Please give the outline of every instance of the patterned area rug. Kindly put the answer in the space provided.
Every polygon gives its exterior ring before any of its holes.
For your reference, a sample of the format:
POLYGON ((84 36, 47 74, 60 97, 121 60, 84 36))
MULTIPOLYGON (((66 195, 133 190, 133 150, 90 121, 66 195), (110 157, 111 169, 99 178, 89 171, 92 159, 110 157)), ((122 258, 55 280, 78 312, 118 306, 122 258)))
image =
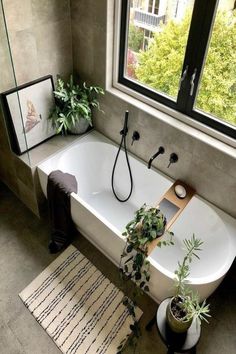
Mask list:
MULTIPOLYGON (((123 293, 113 284, 85 257, 73 246, 70 246, 19 294, 25 305, 53 340, 63 353, 72 354, 112 354, 117 352, 117 348, 121 341, 131 332, 129 327, 132 321, 125 306, 122 303, 123 293)), ((137 318, 141 317, 142 311, 137 308, 137 318)))

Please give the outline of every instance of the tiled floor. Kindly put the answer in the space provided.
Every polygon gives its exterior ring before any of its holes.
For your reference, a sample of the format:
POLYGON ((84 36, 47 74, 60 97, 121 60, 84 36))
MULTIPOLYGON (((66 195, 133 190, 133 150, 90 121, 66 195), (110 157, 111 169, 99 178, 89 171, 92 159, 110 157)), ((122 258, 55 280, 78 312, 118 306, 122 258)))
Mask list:
MULTIPOLYGON (((60 353, 56 346, 24 306, 17 294, 34 279, 56 256, 48 253, 47 246, 50 230, 47 218, 39 220, 4 186, 0 183, 0 354, 53 354, 60 353)), ((209 300, 211 304, 211 311, 212 317, 209 325, 203 324, 201 339, 197 349, 198 354, 234 354, 236 350, 236 264, 234 264, 222 284, 209 300)), ((146 332, 144 327, 155 312, 157 305, 145 295, 139 303, 144 312, 141 322, 143 334, 138 343, 137 354, 162 354, 166 353, 165 347, 161 341, 154 325, 152 332, 146 332)), ((79 234, 74 243, 109 279, 122 289, 119 279, 117 268, 79 234)), ((126 348, 125 354, 133 353, 132 348, 126 348)))

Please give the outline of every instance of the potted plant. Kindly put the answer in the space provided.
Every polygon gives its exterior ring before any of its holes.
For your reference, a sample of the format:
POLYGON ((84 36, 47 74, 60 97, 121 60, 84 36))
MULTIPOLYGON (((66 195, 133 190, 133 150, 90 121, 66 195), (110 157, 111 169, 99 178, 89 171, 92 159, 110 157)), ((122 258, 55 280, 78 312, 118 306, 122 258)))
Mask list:
POLYGON ((100 106, 97 97, 100 94, 104 94, 103 88, 96 86, 88 86, 84 81, 81 85, 74 82, 73 75, 71 75, 68 83, 64 82, 62 78, 58 77, 56 86, 56 90, 54 91, 55 101, 55 106, 49 117, 52 121, 53 126, 56 127, 57 134, 61 133, 66 134, 68 131, 75 134, 80 134, 84 133, 87 129, 90 124, 92 127, 92 109, 96 108, 100 110, 100 106))
POLYGON ((192 291, 187 285, 187 278, 190 273, 190 264, 194 256, 199 259, 199 256, 195 253, 201 250, 200 246, 204 243, 199 239, 195 238, 194 233, 191 239, 187 239, 183 240, 186 253, 182 263, 178 262, 178 268, 175 272, 176 276, 176 285, 175 283, 176 291, 175 296, 171 299, 167 307, 166 313, 167 321, 170 327, 174 332, 181 333, 186 332, 191 325, 194 318, 198 321, 204 320, 208 322, 207 318, 210 317, 209 311, 209 304, 207 304, 205 299, 202 304, 199 302, 199 298, 198 294, 192 291))
MULTIPOLYGON (((132 279, 140 290, 149 291, 149 287, 145 283, 149 281, 150 276, 149 273, 149 262, 146 258, 148 257, 148 247, 151 242, 160 237, 165 233, 166 219, 159 209, 154 207, 148 207, 145 203, 141 208, 136 211, 134 218, 126 225, 125 230, 122 235, 126 237, 127 239, 126 245, 121 256, 120 267, 120 271, 125 279, 132 279)), ((170 240, 159 241, 159 247, 161 244, 168 245, 173 245, 173 233, 169 232, 170 240)))
MULTIPOLYGON (((130 327, 133 333, 133 338, 128 336, 128 340, 132 341, 140 336, 140 329, 135 314, 136 300, 138 295, 141 295, 146 292, 149 292, 149 288, 148 284, 150 280, 150 263, 147 259, 148 255, 148 247, 150 243, 164 235, 166 226, 166 219, 159 209, 154 207, 149 207, 145 204, 135 212, 134 219, 127 224, 123 233, 127 240, 127 241, 122 254, 121 254, 119 270, 123 281, 132 280, 134 281, 136 286, 133 295, 133 301, 126 296, 123 299, 123 303, 127 308, 132 319, 133 323, 130 327)), ((159 241, 158 246, 165 245, 173 245, 173 233, 168 231, 169 238, 163 241, 159 241)), ((121 353, 126 343, 127 338, 125 338, 120 344, 118 348, 118 353, 121 353)))

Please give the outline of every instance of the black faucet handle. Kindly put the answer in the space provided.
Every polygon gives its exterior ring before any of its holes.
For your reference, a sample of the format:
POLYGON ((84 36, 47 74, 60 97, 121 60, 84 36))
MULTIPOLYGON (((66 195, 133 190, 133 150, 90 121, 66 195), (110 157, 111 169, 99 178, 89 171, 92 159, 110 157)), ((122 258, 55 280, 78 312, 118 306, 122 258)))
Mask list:
POLYGON ((138 131, 134 131, 132 136, 132 140, 131 145, 133 145, 134 141, 136 141, 140 139, 140 135, 138 131))
POLYGON ((178 160, 178 155, 175 153, 171 153, 170 156, 169 161, 169 163, 167 167, 168 169, 172 163, 176 163, 178 160))

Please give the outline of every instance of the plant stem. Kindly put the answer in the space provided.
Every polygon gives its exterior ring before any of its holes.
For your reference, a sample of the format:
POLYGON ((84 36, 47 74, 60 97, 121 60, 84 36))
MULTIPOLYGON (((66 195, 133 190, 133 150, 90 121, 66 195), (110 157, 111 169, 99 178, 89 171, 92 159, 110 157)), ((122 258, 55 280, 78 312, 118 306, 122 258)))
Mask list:
POLYGON ((178 284, 176 294, 180 294, 181 292, 181 285, 184 279, 188 276, 189 265, 190 264, 186 264, 188 260, 188 263, 189 263, 191 257, 193 252, 195 251, 196 246, 194 242, 192 243, 190 250, 189 248, 188 252, 184 258, 182 263, 179 269, 178 274, 178 284))

